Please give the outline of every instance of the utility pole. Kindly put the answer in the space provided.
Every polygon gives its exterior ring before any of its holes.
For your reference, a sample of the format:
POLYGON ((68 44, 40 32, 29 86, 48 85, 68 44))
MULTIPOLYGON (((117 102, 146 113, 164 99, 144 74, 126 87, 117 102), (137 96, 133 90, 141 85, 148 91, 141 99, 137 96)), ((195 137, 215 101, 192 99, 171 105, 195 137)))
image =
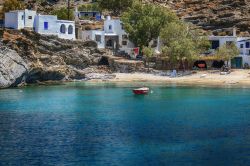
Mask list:
POLYGON ((68 20, 70 20, 70 0, 68 0, 68 20))

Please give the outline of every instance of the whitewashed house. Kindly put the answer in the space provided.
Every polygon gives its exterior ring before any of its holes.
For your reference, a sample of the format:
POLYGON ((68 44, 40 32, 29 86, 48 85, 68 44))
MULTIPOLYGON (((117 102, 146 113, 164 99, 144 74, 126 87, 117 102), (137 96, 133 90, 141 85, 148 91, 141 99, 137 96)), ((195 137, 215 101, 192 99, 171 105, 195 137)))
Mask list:
POLYGON ((58 21, 57 16, 49 15, 37 15, 35 19, 35 26, 34 28, 37 33, 45 35, 55 35, 63 39, 69 39, 74 40, 75 38, 75 25, 74 21, 63 20, 59 20, 58 21))
POLYGON ((131 54, 134 50, 134 44, 128 40, 128 35, 123 28, 123 25, 120 19, 111 19, 111 17, 109 15, 104 22, 104 25, 102 30, 88 30, 82 31, 82 38, 84 41, 91 40, 96 41, 98 46, 98 48, 107 48, 111 49, 115 51, 119 51, 117 50, 123 51, 129 54, 131 54))
POLYGON ((33 28, 34 26, 34 22, 36 14, 36 11, 30 10, 24 9, 26 10, 18 10, 12 11, 5 13, 5 27, 9 28, 18 29, 29 28, 33 28))
POLYGON ((239 59, 238 62, 239 60, 238 64, 239 62, 238 67, 241 63, 243 66, 243 67, 248 66, 250 66, 250 38, 248 37, 238 37, 237 40, 237 47, 238 47, 240 51, 240 55, 237 57, 235 57, 239 59))
POLYGON ((30 28, 34 29, 37 33, 44 35, 54 35, 59 37, 60 38, 65 39, 69 39, 74 40, 75 38, 75 23, 74 21, 62 20, 58 20, 57 16, 49 15, 41 15, 36 13, 36 11, 29 10, 25 9, 27 10, 19 11, 11 11, 7 13, 5 13, 5 27, 7 28, 11 28, 19 30, 22 29, 26 28, 30 28))
POLYGON ((57 20, 57 16, 47 15, 37 15, 36 18, 34 29, 37 33, 45 35, 57 35, 58 33, 58 25, 56 24, 57 20))
POLYGON ((221 46, 225 44, 228 44, 233 43, 239 48, 240 52, 240 53, 237 57, 233 58, 229 64, 233 68, 242 68, 247 65, 249 66, 250 64, 250 38, 248 37, 237 37, 236 32, 236 30, 234 30, 233 36, 209 36, 209 40, 211 41, 211 46, 212 50, 215 50, 221 46))

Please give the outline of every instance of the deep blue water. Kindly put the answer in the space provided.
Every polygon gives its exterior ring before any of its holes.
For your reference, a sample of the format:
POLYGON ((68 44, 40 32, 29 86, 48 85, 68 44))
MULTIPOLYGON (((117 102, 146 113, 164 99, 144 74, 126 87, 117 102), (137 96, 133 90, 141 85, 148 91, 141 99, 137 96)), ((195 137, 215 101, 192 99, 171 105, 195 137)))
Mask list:
POLYGON ((172 165, 177 166, 190 165, 217 166, 226 165, 245 166, 250 164, 250 89, 242 88, 224 88, 161 86, 151 86, 153 93, 146 96, 136 96, 131 93, 134 85, 72 83, 67 85, 57 86, 28 87, 21 89, 14 89, 0 90, 0 165, 103 165, 172 165))

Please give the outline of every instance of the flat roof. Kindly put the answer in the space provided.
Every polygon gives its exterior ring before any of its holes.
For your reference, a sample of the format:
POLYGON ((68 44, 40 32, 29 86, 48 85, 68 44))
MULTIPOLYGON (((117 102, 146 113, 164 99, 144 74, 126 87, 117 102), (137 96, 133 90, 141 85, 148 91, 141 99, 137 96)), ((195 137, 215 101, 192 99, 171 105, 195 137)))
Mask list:
POLYGON ((105 36, 118 36, 118 34, 112 33, 105 33, 105 36))
POLYGON ((75 21, 65 20, 57 20, 57 22, 62 22, 71 23, 75 23, 75 21))
POLYGON ((48 17, 48 16, 53 17, 51 16, 56 17, 58 16, 56 15, 43 15, 39 14, 36 16, 48 17))
POLYGON ((12 10, 8 12, 25 12, 25 10, 28 11, 37 12, 34 10, 30 10, 27 9, 23 10, 12 10))
POLYGON ((237 42, 241 42, 250 41, 250 37, 249 39, 246 39, 237 41, 237 42))
POLYGON ((237 38, 237 36, 210 36, 208 37, 215 38, 237 38))
POLYGON ((101 13, 98 11, 77 11, 80 13, 101 13))

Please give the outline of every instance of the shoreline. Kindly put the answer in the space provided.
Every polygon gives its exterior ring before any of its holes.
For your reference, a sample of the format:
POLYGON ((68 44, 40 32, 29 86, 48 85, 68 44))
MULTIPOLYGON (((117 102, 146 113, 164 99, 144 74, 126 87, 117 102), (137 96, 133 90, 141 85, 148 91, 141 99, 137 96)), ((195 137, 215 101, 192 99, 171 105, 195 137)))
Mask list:
POLYGON ((97 79, 89 80, 86 82, 91 82, 98 83, 96 82, 119 83, 147 83, 164 84, 162 83, 171 84, 181 85, 208 86, 245 86, 250 87, 250 70, 240 69, 238 70, 233 70, 230 74, 226 75, 220 75, 219 71, 212 70, 206 71, 196 71, 197 73, 189 75, 179 77, 171 78, 168 76, 160 76, 152 74, 142 73, 112 73, 117 76, 113 79, 103 80, 97 79))
POLYGON ((3 89, 18 88, 22 88, 30 86, 47 86, 60 85, 64 85, 68 83, 103 83, 126 84, 133 84, 139 87, 149 85, 157 85, 190 86, 196 87, 194 86, 201 87, 216 87, 220 88, 227 87, 231 88, 235 87, 244 88, 250 88, 250 70, 242 69, 238 69, 236 70, 232 70, 231 74, 225 75, 220 75, 220 72, 217 70, 197 71, 189 75, 177 77, 172 78, 168 76, 162 76, 154 74, 144 73, 120 73, 102 74, 105 75, 115 75, 115 78, 109 79, 103 79, 99 78, 87 80, 72 80, 50 81, 40 82, 32 84, 25 84, 17 87, 1 88, 3 89))

